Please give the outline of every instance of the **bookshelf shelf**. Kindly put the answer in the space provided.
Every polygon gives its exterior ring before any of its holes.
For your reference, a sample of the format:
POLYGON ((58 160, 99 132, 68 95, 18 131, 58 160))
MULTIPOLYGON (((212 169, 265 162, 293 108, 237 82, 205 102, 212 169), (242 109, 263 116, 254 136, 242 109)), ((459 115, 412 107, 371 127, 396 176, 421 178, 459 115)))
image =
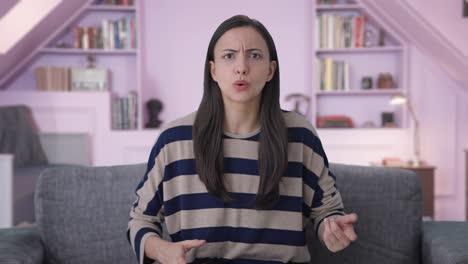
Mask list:
POLYGON ((108 5, 100 5, 94 4, 87 7, 86 10, 91 11, 99 11, 118 12, 135 12, 136 10, 137 9, 133 6, 126 6, 108 5))
POLYGON ((115 49, 111 50, 101 49, 86 49, 64 48, 43 48, 42 50, 41 48, 41 53, 48 54, 53 54, 74 55, 72 54, 81 55, 91 54, 100 55, 136 55, 138 51, 136 50, 138 49, 115 49))
MULTIPOLYGON (((313 49, 314 61, 314 88, 312 92, 312 122, 315 123, 320 117, 343 115, 353 121, 355 128, 329 128, 335 131, 342 131, 351 130, 356 133, 357 129, 372 124, 377 127, 367 128, 376 131, 393 131, 404 128, 406 123, 406 113, 404 108, 396 108, 388 103, 392 95, 407 93, 407 70, 408 64, 407 50, 403 40, 393 32, 379 23, 359 0, 330 0, 331 4, 326 0, 317 0, 315 7, 314 27, 316 31, 313 49), (389 119, 392 125, 397 128, 384 128, 384 115, 386 123, 389 119), (378 89, 389 76, 387 85, 394 88, 378 89), (361 89, 362 85, 371 86, 368 90, 361 89)), ((318 129, 327 129, 317 125, 318 129)))
POLYGON ((327 49, 317 49, 316 52, 318 54, 323 54, 344 53, 369 53, 390 52, 402 52, 404 48, 397 46, 384 46, 382 47, 372 47, 352 48, 347 48, 327 49))
POLYGON ((360 5, 356 4, 318 4, 316 7, 316 11, 358 11, 362 9, 362 8, 360 5))
POLYGON ((403 90, 399 88, 400 89, 396 89, 394 88, 392 89, 385 89, 377 90, 375 89, 371 90, 341 91, 321 91, 316 93, 317 96, 344 96, 346 95, 351 96, 372 95, 386 95, 384 96, 399 94, 403 93, 403 90))

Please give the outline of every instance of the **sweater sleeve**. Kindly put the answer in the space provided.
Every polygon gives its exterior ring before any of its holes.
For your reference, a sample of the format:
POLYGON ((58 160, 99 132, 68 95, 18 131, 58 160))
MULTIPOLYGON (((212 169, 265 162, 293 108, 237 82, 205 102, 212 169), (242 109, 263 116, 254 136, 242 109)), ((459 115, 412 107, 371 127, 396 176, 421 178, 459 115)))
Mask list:
POLYGON ((150 236, 162 237, 162 228, 161 224, 164 222, 163 203, 163 185, 164 169, 165 165, 161 139, 160 138, 153 148, 148 161, 146 173, 136 189, 136 200, 131 209, 130 214, 130 220, 128 224, 127 237, 135 253, 140 264, 153 262, 154 261, 146 257, 144 251, 145 243, 150 236))
POLYGON ((344 210, 341 196, 336 184, 336 178, 329 169, 328 160, 320 140, 315 134, 311 140, 309 140, 309 145, 313 149, 307 149, 304 154, 305 167, 307 172, 304 176, 304 184, 305 202, 309 210, 307 214, 313 221, 315 231, 317 235, 319 225, 326 217, 334 215, 344 215, 344 210))

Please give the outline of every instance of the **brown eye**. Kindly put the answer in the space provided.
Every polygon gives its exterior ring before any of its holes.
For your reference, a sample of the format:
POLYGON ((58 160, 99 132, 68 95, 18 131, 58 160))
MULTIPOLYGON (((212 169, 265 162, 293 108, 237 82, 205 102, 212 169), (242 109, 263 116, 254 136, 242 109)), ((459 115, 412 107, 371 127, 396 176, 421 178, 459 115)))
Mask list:
POLYGON ((258 53, 251 53, 250 57, 254 59, 260 59, 261 57, 262 56, 258 53))
POLYGON ((227 59, 232 59, 233 58, 233 54, 232 53, 228 53, 222 56, 224 57, 222 58, 227 59))

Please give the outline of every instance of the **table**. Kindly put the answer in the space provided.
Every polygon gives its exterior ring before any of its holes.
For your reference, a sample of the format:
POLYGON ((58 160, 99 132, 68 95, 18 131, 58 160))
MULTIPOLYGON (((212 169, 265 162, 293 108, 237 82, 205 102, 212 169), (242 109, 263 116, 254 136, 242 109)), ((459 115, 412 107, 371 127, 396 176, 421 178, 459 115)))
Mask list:
POLYGON ((423 194, 423 216, 433 219, 434 215, 434 180, 435 166, 423 165, 418 167, 410 166, 402 166, 398 168, 410 170, 416 173, 419 178, 421 182, 423 194))

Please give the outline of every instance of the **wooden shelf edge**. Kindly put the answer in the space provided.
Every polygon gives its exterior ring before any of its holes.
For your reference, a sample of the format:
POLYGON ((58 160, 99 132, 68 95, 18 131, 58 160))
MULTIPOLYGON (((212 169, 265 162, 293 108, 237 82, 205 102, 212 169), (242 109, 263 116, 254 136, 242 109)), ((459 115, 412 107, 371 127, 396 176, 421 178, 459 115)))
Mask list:
POLYGON ((320 4, 316 5, 316 11, 348 11, 359 10, 363 9, 361 5, 357 4, 320 4))
POLYGON ((393 52, 402 52, 404 47, 400 46, 385 46, 383 47, 370 47, 350 48, 344 48, 328 49, 322 48, 315 50, 316 54, 335 53, 367 53, 374 52, 372 53, 393 52))
POLYGON ((66 48, 44 48, 40 50, 41 53, 56 54, 75 54, 79 55, 86 54, 107 55, 136 55, 138 51, 136 50, 138 49, 111 49, 113 50, 107 49, 86 49, 66 48))
POLYGON ((393 88, 395 89, 382 89, 380 90, 374 89, 367 91, 360 90, 354 91, 322 91, 316 92, 314 93, 318 96, 342 96, 342 95, 346 96, 350 96, 371 95, 387 95, 402 94, 404 93, 403 89, 399 88, 397 89, 393 88))
POLYGON ((87 7, 86 10, 91 11, 109 11, 113 12, 117 11, 130 12, 135 12, 136 10, 135 6, 130 6, 112 5, 102 5, 92 4, 87 7))

